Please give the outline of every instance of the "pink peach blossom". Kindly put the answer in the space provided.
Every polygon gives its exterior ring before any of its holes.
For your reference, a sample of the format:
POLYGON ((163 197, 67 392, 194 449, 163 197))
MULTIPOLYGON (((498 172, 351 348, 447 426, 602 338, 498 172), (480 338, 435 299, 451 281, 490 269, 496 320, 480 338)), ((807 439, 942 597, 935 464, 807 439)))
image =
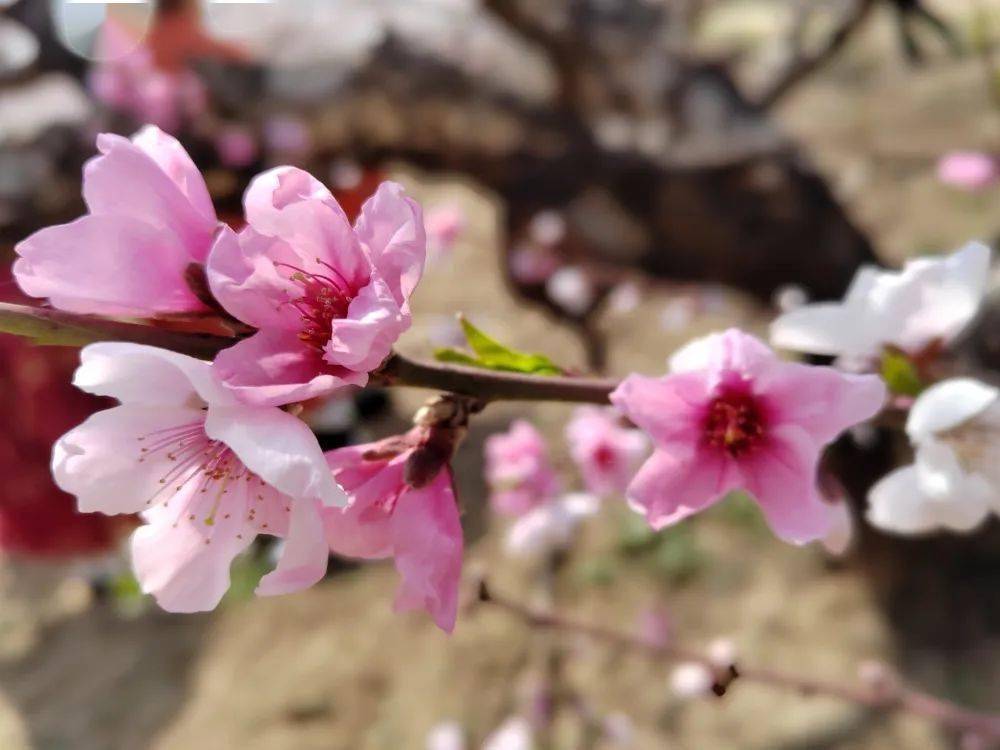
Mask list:
POLYGON ((238 235, 230 230, 221 231, 208 259, 207 276, 213 294, 228 312, 259 331, 218 355, 213 366, 226 385, 249 403, 278 405, 325 395, 349 385, 365 385, 370 373, 390 354, 393 343, 411 324, 408 300, 422 274, 425 257, 425 238, 420 209, 396 183, 384 182, 364 205, 354 228, 331 193, 308 173, 293 167, 280 167, 254 178, 245 196, 247 227, 238 235))
POLYGON ((611 401, 652 438, 655 450, 628 488, 628 499, 659 530, 712 505, 732 490, 743 489, 757 501, 774 533, 788 542, 803 543, 824 537, 831 525, 831 512, 817 489, 817 465, 822 448, 846 429, 875 415, 885 401, 885 386, 877 376, 845 374, 831 368, 783 362, 760 340, 734 329, 692 342, 671 359, 671 374, 658 379, 631 374, 612 394, 611 401))
POLYGON ((215 138, 215 147, 220 161, 224 166, 236 169, 240 169, 252 165, 259 155, 259 145, 255 136, 250 130, 239 125, 228 125, 221 129, 215 138))
POLYGON ((991 187, 1000 181, 1000 164, 994 156, 985 153, 972 151, 955 151, 944 155, 937 163, 937 176, 941 182, 952 187, 969 191, 979 191, 991 187))
POLYGON ((104 25, 97 45, 98 59, 89 75, 89 87, 97 99, 114 110, 126 114, 137 122, 150 123, 170 132, 174 132, 203 113, 208 107, 207 90, 194 71, 184 68, 172 72, 157 67, 151 49, 121 24, 109 19, 104 25))
POLYGON ((494 510, 504 515, 520 516, 553 498, 560 490, 560 484, 551 464, 544 440, 538 431, 529 423, 523 420, 514 421, 508 432, 490 436, 485 443, 486 478, 491 490, 490 500, 494 510))
POLYGON ((576 408, 566 427, 565 433, 571 456, 583 476, 585 486, 589 491, 598 495, 606 495, 624 492, 648 448, 648 441, 641 431, 624 427, 616 410, 589 406, 576 408))
POLYGON ((58 487, 76 496, 81 512, 141 513, 146 523, 134 532, 131 543, 133 566, 143 590, 152 594, 163 608, 177 613, 214 609, 229 586, 229 563, 261 533, 285 538, 284 552, 275 570, 263 578, 256 593, 268 596, 302 589, 318 581, 325 572, 328 552, 322 529, 320 505, 344 505, 347 499, 330 475, 316 439, 303 422, 281 409, 243 405, 214 378, 209 363, 153 347, 122 343, 101 343, 85 347, 73 383, 86 392, 118 399, 121 405, 96 413, 57 441, 51 463, 58 487))
POLYGON ((464 211, 457 205, 448 204, 433 208, 427 214, 425 223, 429 248, 435 257, 442 257, 448 254, 466 227, 467 221, 464 211))
POLYGON ((392 557, 401 579, 395 602, 397 612, 424 608, 443 631, 452 632, 456 621, 463 540, 450 469, 444 468, 423 487, 412 487, 405 475, 406 462, 419 442, 418 430, 407 435, 370 444, 347 447, 327 452, 327 460, 336 480, 348 494, 350 505, 343 509, 324 510, 326 537, 332 551, 341 555, 370 559, 392 557))
POLYGON ((101 155, 89 160, 84 169, 83 196, 90 213, 73 222, 40 230, 17 245, 13 273, 20 288, 32 297, 47 297, 54 307, 72 312, 142 317, 163 313, 198 312, 208 310, 185 283, 185 272, 191 264, 205 262, 218 222, 205 182, 178 140, 149 125, 130 140, 110 133, 98 136, 97 145, 101 155))

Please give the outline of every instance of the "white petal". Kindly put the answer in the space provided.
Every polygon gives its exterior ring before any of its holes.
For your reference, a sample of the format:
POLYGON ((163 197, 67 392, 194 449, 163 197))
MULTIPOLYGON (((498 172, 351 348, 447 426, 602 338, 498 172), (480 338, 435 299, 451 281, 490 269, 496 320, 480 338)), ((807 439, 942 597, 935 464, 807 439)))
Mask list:
POLYGON ((326 571, 329 552, 318 507, 314 501, 308 500, 293 501, 289 531, 276 569, 263 577, 256 590, 256 594, 264 596, 288 593, 308 588, 322 579, 326 571))
POLYGON ((508 719, 496 730, 483 741, 482 750, 534 750, 535 746, 531 726, 527 720, 521 717, 513 717, 508 719))
POLYGON ((227 444, 247 467, 276 489, 296 499, 318 499, 325 505, 342 507, 347 504, 347 496, 334 480, 316 438, 308 427, 296 417, 277 408, 239 405, 228 407, 209 407, 205 428, 208 435, 227 444))
POLYGON ((176 468, 178 464, 169 460, 169 451, 160 451, 140 462, 144 445, 138 438, 183 425, 200 423, 204 415, 202 411, 170 407, 125 405, 98 412, 59 439, 53 451, 52 470, 56 484, 66 492, 76 496, 80 511, 113 514, 138 512, 169 498, 173 491, 173 481, 168 485, 159 481, 164 478, 177 478, 176 468))
POLYGON ((237 403, 235 399, 216 379, 207 362, 174 352, 145 345, 115 342, 103 342, 86 346, 81 353, 81 365, 75 372, 73 382, 80 389, 93 394, 113 397, 124 403, 155 405, 181 405, 196 406, 203 402, 223 404, 237 403))
POLYGON ((939 383, 929 388, 920 395, 914 404, 907 419, 906 430, 911 439, 917 442, 927 439, 930 435, 951 429, 971 419, 989 408, 1000 397, 1000 389, 991 386, 971 378, 953 378, 939 383))
POLYGON ((877 353, 877 342, 872 340, 871 329, 856 324, 856 315, 845 305, 837 303, 818 303, 806 305, 778 317, 770 326, 770 340, 774 346, 788 350, 835 356, 870 356, 877 353))

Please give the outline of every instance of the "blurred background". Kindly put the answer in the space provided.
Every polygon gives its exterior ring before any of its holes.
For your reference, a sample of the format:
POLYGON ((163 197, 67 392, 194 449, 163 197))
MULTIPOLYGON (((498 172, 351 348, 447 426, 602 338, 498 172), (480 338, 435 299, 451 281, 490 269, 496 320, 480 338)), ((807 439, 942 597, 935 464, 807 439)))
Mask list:
MULTIPOLYGON (((402 181, 424 206, 432 248, 402 350, 419 358, 460 341, 456 311, 514 347, 544 352, 575 371, 660 373, 669 352, 691 337, 734 324, 762 334, 776 311, 842 294, 859 265, 949 250, 974 237, 991 242, 1000 230, 1000 1, 988 0, 280 0, 264 2, 1 0, 0 10, 0 300, 23 301, 8 272, 14 244, 39 228, 81 215, 80 174, 98 132, 130 133, 151 122, 179 137, 206 177, 221 217, 238 227, 242 193, 252 175, 278 163, 303 166, 329 185, 350 214, 387 176, 402 181)), ((77 353, 0 336, 0 748, 100 750, 107 748, 423 748, 433 726, 457 721, 474 748, 509 715, 537 710, 538 685, 557 654, 562 681, 575 692, 555 706, 552 748, 951 748, 958 742, 923 721, 741 684, 721 701, 686 702, 670 691, 667 667, 567 638, 553 644, 499 611, 468 610, 448 638, 426 616, 392 614, 392 565, 337 562, 321 586, 274 600, 250 596, 272 553, 263 546, 237 563, 231 594, 217 613, 166 615, 140 594, 122 555, 130 521, 75 514, 73 501, 52 486, 47 461, 53 440, 103 403, 68 386, 77 353)), ((585 527, 551 586, 561 607, 621 629, 672 634, 695 643, 730 637, 745 661, 848 681, 866 659, 890 662, 919 686, 973 706, 995 707, 1000 699, 1000 535, 995 521, 972 536, 898 541, 859 526, 848 554, 834 558, 820 546, 793 549, 772 538, 751 504, 731 501, 673 530, 654 534, 620 502, 610 502, 585 527)), ((530 599, 538 583, 533 565, 504 553, 504 521, 490 516, 482 474, 483 439, 525 415, 542 429, 570 487, 577 483, 561 433, 571 407, 501 404, 476 419, 455 463, 464 512, 467 578, 484 572, 497 587, 530 599)), ((428 393, 393 391, 312 405, 308 416, 326 448, 398 432, 428 393)), ((867 488, 902 456, 899 440, 873 430, 838 444, 832 457, 858 510, 867 488)), ((968 356, 995 370, 1000 354, 994 304, 968 343, 968 356)))

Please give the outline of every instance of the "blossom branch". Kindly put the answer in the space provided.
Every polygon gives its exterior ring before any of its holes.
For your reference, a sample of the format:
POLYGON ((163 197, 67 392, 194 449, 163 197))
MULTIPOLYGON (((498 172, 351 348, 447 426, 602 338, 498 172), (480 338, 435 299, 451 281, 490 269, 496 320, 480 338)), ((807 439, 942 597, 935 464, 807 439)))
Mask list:
POLYGON ((124 322, 98 316, 78 314, 59 310, 7 303, 0 303, 0 331, 33 339, 42 344, 69 346, 79 346, 100 341, 118 341, 145 344, 202 358, 210 358, 220 351, 234 343, 232 338, 197 332, 183 332, 164 329, 154 325, 124 322))
POLYGON ((392 355, 373 377, 373 382, 388 385, 419 387, 446 391, 483 400, 558 401, 603 404, 607 404, 609 395, 618 385, 618 380, 581 377, 538 376, 513 372, 496 371, 459 365, 411 360, 397 353, 392 355))
POLYGON ((823 696, 835 698, 875 710, 905 712, 931 720, 949 729, 970 734, 985 740, 1000 740, 1000 714, 987 713, 971 710, 912 688, 895 679, 882 680, 876 685, 860 687, 786 673, 766 668, 731 667, 727 670, 704 654, 675 643, 659 644, 632 634, 577 620, 555 612, 537 609, 496 593, 484 582, 480 582, 479 601, 490 604, 519 618, 532 627, 573 633, 662 660, 697 663, 707 669, 716 678, 712 690, 721 697, 735 679, 739 679, 795 692, 805 696, 823 696))

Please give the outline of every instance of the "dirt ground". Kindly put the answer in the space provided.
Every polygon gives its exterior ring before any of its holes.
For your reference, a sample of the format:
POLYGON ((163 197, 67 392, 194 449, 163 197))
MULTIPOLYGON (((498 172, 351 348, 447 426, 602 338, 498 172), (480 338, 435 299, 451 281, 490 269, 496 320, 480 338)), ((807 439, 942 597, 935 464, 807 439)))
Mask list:
MULTIPOLYGON (((538 638, 504 613, 478 609, 462 615, 453 637, 443 636, 424 616, 395 616, 390 610, 396 575, 387 564, 352 568, 298 596, 233 602, 210 616, 171 616, 148 609, 126 616, 107 605, 90 605, 77 586, 58 581, 57 571, 12 562, 7 569, 0 625, 0 749, 63 750, 233 748, 248 750, 390 750, 422 747, 427 730, 442 720, 458 720, 475 744, 508 715, 525 707, 541 646, 538 638)), ((680 637, 700 645, 719 635, 733 637, 745 662, 849 680, 865 658, 898 659, 896 642, 863 574, 851 562, 833 563, 817 548, 789 548, 765 533, 753 511, 720 507, 665 544, 639 538, 621 506, 609 506, 587 528, 556 583, 560 605, 594 621, 630 629, 650 607, 666 608, 680 637)), ((992 238, 1000 228, 996 191, 976 196, 955 193, 935 182, 934 161, 946 149, 1000 144, 1000 114, 987 108, 981 67, 975 59, 938 59, 916 71, 902 64, 887 17, 879 17, 867 35, 781 107, 779 119, 831 181, 851 212, 890 261, 923 250, 951 248, 972 237, 992 238)), ((569 639, 565 680, 601 713, 625 712, 636 724, 635 748, 842 749, 947 748, 950 740, 919 719, 875 717, 835 701, 805 698, 740 684, 724 700, 682 703, 668 689, 669 667, 569 639)), ((430 269, 414 304, 415 325, 400 348, 423 356, 454 328, 453 313, 469 311, 476 322, 513 345, 546 352, 565 364, 581 364, 579 343, 541 314, 519 307, 501 286, 495 251, 496 214, 489 199, 467 186, 431 183, 403 174, 425 205, 455 200, 468 208, 472 224, 451 258, 430 269)), ((684 338, 732 323, 759 330, 767 323, 763 313, 730 296, 680 335, 659 325, 668 292, 648 291, 637 311, 607 318, 613 372, 661 372, 666 355, 684 338)), ((501 554, 499 525, 482 512, 481 441, 526 409, 498 405, 478 420, 456 463, 469 534, 466 569, 486 574, 496 588, 520 595, 528 588, 531 570, 501 554)), ((985 707, 998 704, 997 649, 989 641, 972 666, 952 664, 947 655, 927 654, 917 678, 930 689, 985 707)), ((540 405, 526 412, 550 437, 560 463, 567 465, 560 432, 567 408, 540 405)), ((561 748, 581 747, 577 722, 568 714, 556 724, 561 748)), ((428 394, 408 391, 396 399, 399 414, 407 415, 428 394)), ((772 5, 744 3, 748 15, 772 5)))

